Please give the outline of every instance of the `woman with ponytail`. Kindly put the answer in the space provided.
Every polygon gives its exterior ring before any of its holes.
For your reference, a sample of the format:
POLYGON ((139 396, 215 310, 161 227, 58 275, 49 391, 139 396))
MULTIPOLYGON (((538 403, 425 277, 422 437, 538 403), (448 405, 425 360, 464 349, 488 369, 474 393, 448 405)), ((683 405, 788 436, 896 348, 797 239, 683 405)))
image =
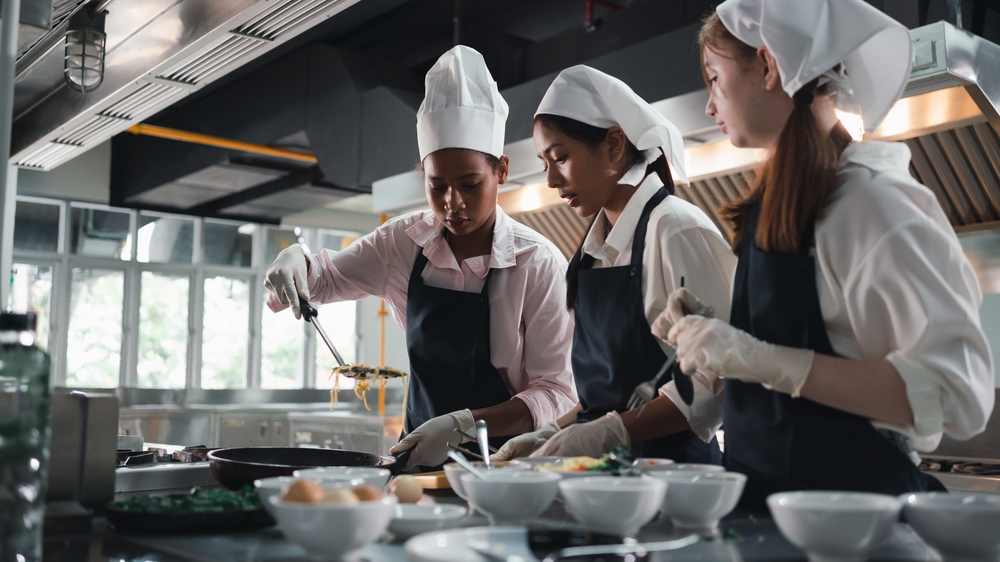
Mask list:
POLYGON ((728 319, 730 281, 736 261, 720 232, 700 209, 672 195, 675 177, 686 183, 682 141, 679 131, 621 81, 593 68, 578 66, 564 70, 551 85, 536 112, 533 133, 537 153, 547 171, 547 181, 580 217, 595 217, 569 264, 567 276, 567 307, 574 312, 575 324, 572 363, 580 404, 569 414, 538 431, 511 439, 499 452, 497 458, 520 457, 536 450, 535 455, 600 456, 619 442, 629 446, 638 456, 671 458, 679 462, 720 463, 722 458, 715 437, 718 421, 702 426, 690 426, 687 418, 719 419, 721 408, 716 377, 695 372, 667 384, 639 418, 625 408, 635 387, 653 377, 673 350, 651 335, 650 325, 664 309, 669 294, 685 283, 704 297, 720 317, 728 319))
POLYGON ((853 142, 836 115, 836 108, 860 114, 867 131, 874 130, 901 94, 909 74, 912 50, 908 30, 862 0, 727 0, 707 19, 700 35, 702 70, 711 95, 706 109, 736 146, 770 151, 748 196, 724 209, 734 228, 733 251, 740 257, 734 280, 730 322, 684 313, 697 306, 696 289, 671 294, 666 312, 654 323, 654 333, 676 347, 682 369, 715 373, 724 378, 725 467, 749 475, 743 503, 760 507, 769 493, 802 489, 866 491, 892 494, 944 489, 936 479, 918 470, 916 451, 935 450, 943 433, 964 440, 982 431, 994 405, 993 361, 978 315, 982 297, 976 276, 934 194, 909 175, 909 150, 903 143, 853 142))

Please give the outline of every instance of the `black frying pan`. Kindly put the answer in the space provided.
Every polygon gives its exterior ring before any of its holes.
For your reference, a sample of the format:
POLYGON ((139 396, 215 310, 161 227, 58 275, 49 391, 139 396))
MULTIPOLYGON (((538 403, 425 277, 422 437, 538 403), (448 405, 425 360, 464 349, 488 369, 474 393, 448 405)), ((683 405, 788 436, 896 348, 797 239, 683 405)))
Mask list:
POLYGON ((216 480, 223 486, 232 490, 238 490, 247 484, 252 486, 255 479, 279 476, 291 476, 295 470, 322 467, 348 466, 353 467, 377 467, 389 469, 392 475, 398 475, 405 466, 411 450, 404 451, 396 456, 387 456, 361 452, 335 449, 280 447, 246 447, 217 449, 207 454, 211 470, 216 480))

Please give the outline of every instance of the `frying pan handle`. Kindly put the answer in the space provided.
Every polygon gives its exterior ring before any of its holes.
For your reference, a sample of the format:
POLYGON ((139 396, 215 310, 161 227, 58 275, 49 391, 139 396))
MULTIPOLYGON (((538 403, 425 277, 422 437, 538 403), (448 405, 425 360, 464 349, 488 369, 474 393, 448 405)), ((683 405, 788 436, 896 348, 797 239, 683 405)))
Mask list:
POLYGON ((413 450, 412 448, 400 452, 393 455, 396 461, 391 470, 391 474, 394 476, 402 474, 413 450))

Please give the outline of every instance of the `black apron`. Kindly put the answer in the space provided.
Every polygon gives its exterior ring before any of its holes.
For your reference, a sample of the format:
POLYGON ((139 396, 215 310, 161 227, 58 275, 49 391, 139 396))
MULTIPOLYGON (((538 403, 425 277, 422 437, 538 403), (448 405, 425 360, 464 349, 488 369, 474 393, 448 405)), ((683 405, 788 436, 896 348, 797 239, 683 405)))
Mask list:
MULTIPOLYGON (((749 479, 741 502, 748 508, 762 509, 767 494, 789 490, 833 490, 874 492, 895 495, 913 491, 945 490, 938 480, 919 471, 907 455, 874 428, 867 419, 802 398, 770 390, 758 384, 726 379, 724 407, 725 450, 724 463, 727 469, 746 474, 749 479)), ((815 270, 813 243, 814 230, 810 225, 798 253, 770 253, 759 250, 754 242, 760 204, 753 211, 741 244, 733 291, 731 324, 761 340, 780 345, 813 350, 820 354, 836 355, 831 346, 820 307, 815 270)))
MULTIPOLYGON (((634 389, 654 376, 666 360, 666 356, 650 329, 644 310, 642 284, 642 259, 649 216, 654 208, 669 195, 662 187, 645 205, 634 234, 630 265, 593 269, 594 257, 584 254, 578 271, 577 294, 574 305, 575 325, 572 355, 573 372, 582 409, 577 416, 578 423, 592 421, 612 411, 623 412, 634 389)), ((644 457, 669 458, 678 462, 719 464, 722 458, 716 439, 707 445, 689 429, 681 432, 633 445, 633 454, 644 457)))
MULTIPOLYGON (((491 362, 489 283, 493 270, 489 269, 480 294, 426 286, 421 275, 428 261, 421 248, 414 263, 408 286, 406 313, 407 322, 406 337, 410 364, 409 383, 404 434, 432 418, 463 409, 475 410, 504 403, 512 397, 501 375, 491 362)), ((490 437, 491 446, 500 447, 508 438, 490 437)), ((478 452, 473 442, 468 450, 478 452)))

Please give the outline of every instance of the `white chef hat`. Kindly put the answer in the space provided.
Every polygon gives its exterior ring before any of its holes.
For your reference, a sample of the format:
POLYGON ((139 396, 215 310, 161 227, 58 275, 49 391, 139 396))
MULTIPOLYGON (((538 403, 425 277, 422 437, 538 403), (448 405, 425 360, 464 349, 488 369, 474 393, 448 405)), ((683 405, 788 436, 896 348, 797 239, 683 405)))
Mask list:
POLYGON ((687 184, 682 136, 675 126, 640 97, 623 81, 585 65, 577 65, 564 70, 557 76, 544 95, 534 115, 547 114, 565 117, 600 128, 621 127, 629 141, 646 155, 647 162, 651 162, 660 156, 661 149, 668 160, 676 179, 687 184))
POLYGON ((902 93, 909 76, 912 60, 912 42, 907 28, 862 0, 726 0, 715 9, 723 24, 736 38, 753 47, 766 46, 776 59, 784 91, 792 96, 805 85, 820 76, 820 83, 830 82, 840 108, 860 114, 866 130, 870 132, 876 128, 902 93), (840 70, 833 70, 842 63, 840 70))
POLYGON ((417 134, 419 153, 421 161, 430 153, 445 148, 463 148, 475 150, 500 158, 503 154, 505 123, 508 113, 508 105, 500 94, 481 54, 468 46, 458 45, 442 55, 425 76, 425 97, 417 112, 417 134))

